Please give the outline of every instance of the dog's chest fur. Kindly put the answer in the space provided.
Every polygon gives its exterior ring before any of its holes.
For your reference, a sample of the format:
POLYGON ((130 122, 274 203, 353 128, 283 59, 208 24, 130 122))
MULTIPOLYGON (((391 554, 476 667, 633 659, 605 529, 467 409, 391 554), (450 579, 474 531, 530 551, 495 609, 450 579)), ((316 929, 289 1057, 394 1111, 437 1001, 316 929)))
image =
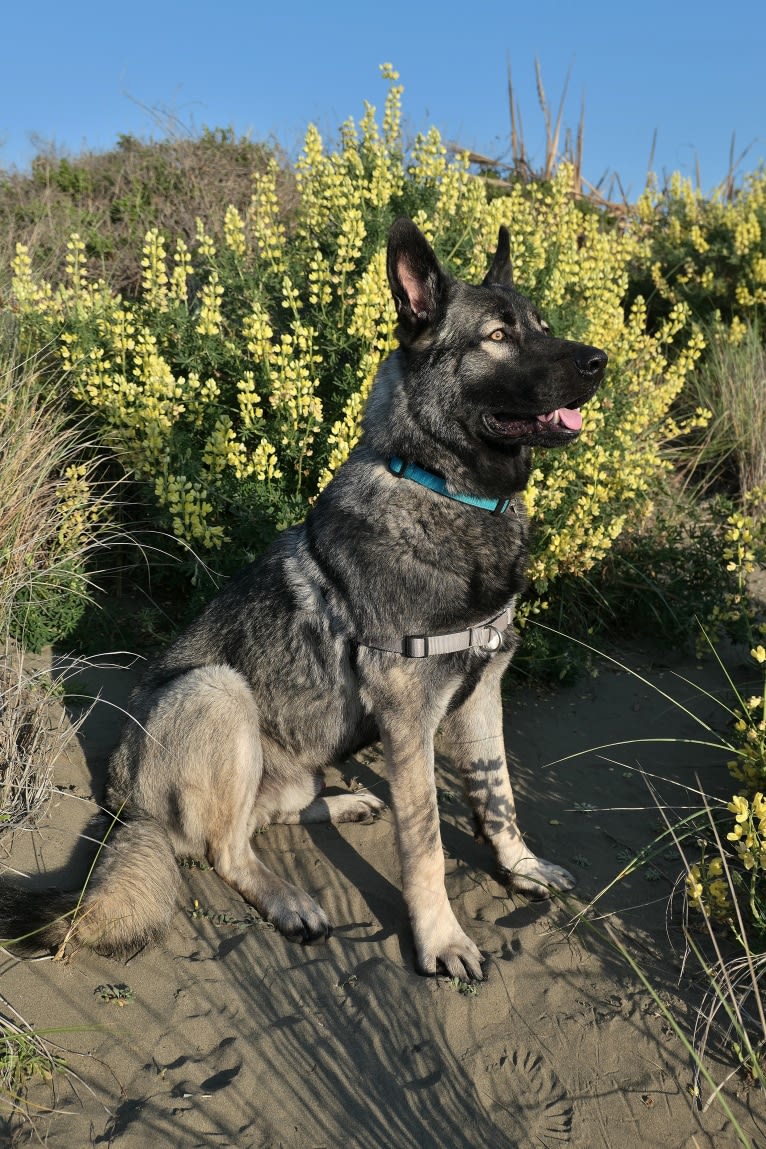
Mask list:
POLYGON ((500 612, 524 587, 528 527, 523 502, 517 497, 503 516, 455 502, 406 480, 393 478, 382 464, 372 462, 361 449, 346 465, 312 511, 305 526, 311 555, 343 598, 358 636, 363 642, 365 633, 434 633, 471 627, 500 612))

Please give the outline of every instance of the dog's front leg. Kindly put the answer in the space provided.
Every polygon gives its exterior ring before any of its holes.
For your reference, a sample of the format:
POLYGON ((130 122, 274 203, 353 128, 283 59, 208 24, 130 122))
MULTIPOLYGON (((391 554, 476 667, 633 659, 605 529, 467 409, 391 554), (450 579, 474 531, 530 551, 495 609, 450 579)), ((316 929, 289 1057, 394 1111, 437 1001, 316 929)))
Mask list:
POLYGON ((379 724, 387 762, 393 811, 401 864, 403 891, 413 931, 419 971, 428 974, 445 972, 464 981, 481 980, 482 954, 460 926, 449 904, 445 887, 445 873, 434 774, 433 728, 424 728, 421 717, 413 713, 410 722, 400 713, 389 721, 383 715, 379 724))
POLYGON ((491 662, 470 697, 444 720, 442 728, 448 751, 461 772, 467 795, 482 834, 493 847, 501 875, 510 886, 528 895, 539 898, 548 896, 551 890, 569 890, 576 884, 573 876, 562 867, 538 857, 527 847, 517 825, 514 799, 505 755, 500 680, 509 659, 500 655, 491 662))

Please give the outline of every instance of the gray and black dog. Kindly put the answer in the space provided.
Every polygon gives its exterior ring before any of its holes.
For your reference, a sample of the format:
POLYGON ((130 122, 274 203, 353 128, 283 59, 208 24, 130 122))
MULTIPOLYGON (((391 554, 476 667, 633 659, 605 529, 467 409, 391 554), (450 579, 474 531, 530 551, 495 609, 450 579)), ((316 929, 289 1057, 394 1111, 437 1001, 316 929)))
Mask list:
POLYGON ((447 274, 416 225, 402 217, 390 229, 387 272, 397 311, 400 347, 382 364, 365 411, 362 439, 300 525, 284 532, 263 556, 231 581, 146 673, 131 699, 129 720, 110 764, 105 805, 120 814, 75 915, 76 895, 36 896, 6 886, 0 899, 0 936, 15 938, 33 928, 48 945, 79 944, 117 955, 161 937, 174 913, 179 882, 178 856, 206 857, 220 876, 291 940, 322 942, 330 933, 329 919, 309 895, 268 870, 253 847, 253 832, 270 823, 369 821, 384 807, 370 792, 322 796, 322 768, 380 738, 384 748, 406 901, 420 971, 480 980, 482 955, 457 921, 447 900, 434 775, 434 737, 439 727, 460 771, 480 829, 493 848, 500 871, 512 888, 537 896, 575 884, 567 871, 530 853, 517 827, 503 740, 500 680, 518 642, 511 622, 515 599, 524 586, 528 528, 520 493, 529 479, 531 448, 563 446, 578 437, 581 407, 602 381, 607 357, 597 348, 553 337, 531 302, 513 287, 508 231, 501 227, 495 258, 481 286, 468 285, 447 274))

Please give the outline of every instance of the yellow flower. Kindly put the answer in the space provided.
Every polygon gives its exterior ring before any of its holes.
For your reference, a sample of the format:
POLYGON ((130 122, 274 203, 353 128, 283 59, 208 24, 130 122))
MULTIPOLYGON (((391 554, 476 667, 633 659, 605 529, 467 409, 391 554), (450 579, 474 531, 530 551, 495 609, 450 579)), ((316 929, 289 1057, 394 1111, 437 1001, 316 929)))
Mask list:
POLYGON ((703 886, 700 880, 700 869, 698 865, 693 865, 686 879, 686 885, 688 897, 691 901, 699 903, 701 900, 703 892, 703 886))
POLYGON ((748 818, 749 812, 749 803, 747 799, 740 795, 735 795, 727 806, 728 810, 735 814, 735 821, 741 824, 748 818))
POLYGON ((754 796, 752 800, 752 809, 754 817, 759 820, 763 819, 766 815, 766 801, 762 792, 758 791, 754 796))
POLYGON ((724 905, 728 903, 728 888, 725 882, 722 878, 718 878, 710 883, 709 890, 710 895, 715 902, 720 906, 724 905))
POLYGON ((751 656, 760 664, 766 663, 766 648, 760 644, 750 651, 751 656))

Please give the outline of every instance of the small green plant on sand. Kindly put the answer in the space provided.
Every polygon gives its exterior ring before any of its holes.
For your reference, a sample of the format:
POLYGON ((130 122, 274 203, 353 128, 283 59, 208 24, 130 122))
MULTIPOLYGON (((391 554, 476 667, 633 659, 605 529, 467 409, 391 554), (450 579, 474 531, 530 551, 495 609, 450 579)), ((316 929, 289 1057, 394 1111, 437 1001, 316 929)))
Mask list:
POLYGON ((480 990, 479 984, 474 982, 466 982, 456 977, 444 978, 447 985, 461 995, 466 996, 476 996, 480 990))
POLYGON ((67 1072, 66 1059, 53 1051, 41 1033, 28 1024, 4 1001, 2 1007, 14 1016, 10 1017, 0 1014, 0 1110, 5 1107, 24 1117, 28 1116, 25 1104, 27 1088, 34 1079, 51 1082, 55 1075, 67 1072))
POLYGON ((126 983, 118 983, 116 984, 104 984, 97 986, 94 992, 103 1002, 110 1003, 115 1003, 119 1006, 122 1007, 135 1000, 135 993, 126 983))

